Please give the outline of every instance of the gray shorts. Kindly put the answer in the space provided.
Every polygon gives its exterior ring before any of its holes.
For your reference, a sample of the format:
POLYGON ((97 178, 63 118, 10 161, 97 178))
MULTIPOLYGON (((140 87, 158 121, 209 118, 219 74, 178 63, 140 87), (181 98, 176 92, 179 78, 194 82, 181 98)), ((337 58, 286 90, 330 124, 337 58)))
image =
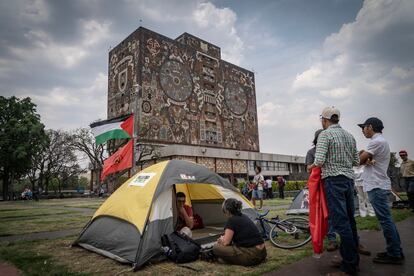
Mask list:
POLYGON ((253 190, 252 197, 252 198, 257 199, 263 199, 263 190, 253 190))

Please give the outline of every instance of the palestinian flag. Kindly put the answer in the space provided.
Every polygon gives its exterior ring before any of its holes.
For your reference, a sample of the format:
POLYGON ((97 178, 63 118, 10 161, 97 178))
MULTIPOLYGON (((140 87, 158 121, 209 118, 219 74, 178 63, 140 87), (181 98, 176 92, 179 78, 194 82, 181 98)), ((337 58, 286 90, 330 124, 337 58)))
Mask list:
POLYGON ((133 114, 128 115, 94 123, 90 125, 93 134, 96 140, 96 145, 102 144, 109 140, 114 139, 128 139, 132 138, 133 134, 133 129, 134 121, 133 114))
POLYGON ((119 149, 112 155, 105 160, 104 161, 103 169, 102 172, 101 177, 101 181, 103 181, 106 176, 115 172, 121 171, 132 167, 132 160, 133 144, 134 140, 132 138, 129 142, 119 149))

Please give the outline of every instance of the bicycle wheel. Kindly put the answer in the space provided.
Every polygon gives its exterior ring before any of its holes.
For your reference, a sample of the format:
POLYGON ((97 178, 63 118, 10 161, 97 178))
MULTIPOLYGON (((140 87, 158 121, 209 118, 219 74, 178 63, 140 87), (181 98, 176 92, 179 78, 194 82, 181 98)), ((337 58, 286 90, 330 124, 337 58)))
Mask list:
POLYGON ((310 231, 309 222, 307 219, 299 217, 292 217, 280 221, 275 224, 272 228, 269 234, 270 241, 277 247, 285 249, 291 249, 300 247, 308 243, 311 239, 311 235, 310 231))

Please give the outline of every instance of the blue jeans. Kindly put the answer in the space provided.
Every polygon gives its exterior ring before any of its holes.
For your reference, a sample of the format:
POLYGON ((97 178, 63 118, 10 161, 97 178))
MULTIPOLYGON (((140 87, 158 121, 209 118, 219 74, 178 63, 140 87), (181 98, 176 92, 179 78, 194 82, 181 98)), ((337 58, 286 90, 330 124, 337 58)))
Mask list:
POLYGON ((374 209, 376 217, 377 217, 381 225, 383 232, 384 237, 386 241, 386 250, 388 255, 395 257, 401 257, 401 253, 402 253, 400 237, 397 229, 394 223, 391 215, 390 208, 388 204, 390 191, 376 188, 368 192, 368 196, 371 203, 374 209))
POLYGON ((332 217, 329 214, 328 219, 328 230, 327 237, 329 241, 332 241, 336 242, 336 235, 334 229, 333 231, 332 223, 330 218, 332 217))
POLYGON ((324 179, 324 185, 329 212, 329 220, 330 228, 339 235, 341 240, 340 247, 340 253, 342 257, 342 263, 340 269, 349 274, 355 274, 357 271, 357 266, 359 265, 358 242, 358 237, 354 215, 355 211, 354 202, 354 181, 344 176, 340 175, 341 176, 328 177, 324 179))

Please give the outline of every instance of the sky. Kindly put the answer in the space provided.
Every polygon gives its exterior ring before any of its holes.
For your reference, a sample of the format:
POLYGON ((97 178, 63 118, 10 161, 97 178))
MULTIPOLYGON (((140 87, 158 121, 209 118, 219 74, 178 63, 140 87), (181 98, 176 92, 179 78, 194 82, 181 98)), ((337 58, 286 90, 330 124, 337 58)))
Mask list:
POLYGON ((414 157, 414 37, 414 0, 349 0, 199 1, 195 0, 143 1, 128 0, 112 1, 18 0, 14 1, 0 0, 0 95, 5 96, 30 97, 36 103, 43 122, 48 128, 69 130, 88 126, 93 120, 106 118, 108 51, 141 25, 173 39, 186 31, 221 47, 222 59, 255 72, 260 144, 260 152, 298 155, 303 156, 310 147, 314 132, 320 127, 319 115, 325 106, 335 106, 341 110, 341 125, 355 136, 359 150, 365 148, 368 142, 357 125, 372 116, 380 118, 385 124, 384 134, 393 152, 404 148, 414 157))

